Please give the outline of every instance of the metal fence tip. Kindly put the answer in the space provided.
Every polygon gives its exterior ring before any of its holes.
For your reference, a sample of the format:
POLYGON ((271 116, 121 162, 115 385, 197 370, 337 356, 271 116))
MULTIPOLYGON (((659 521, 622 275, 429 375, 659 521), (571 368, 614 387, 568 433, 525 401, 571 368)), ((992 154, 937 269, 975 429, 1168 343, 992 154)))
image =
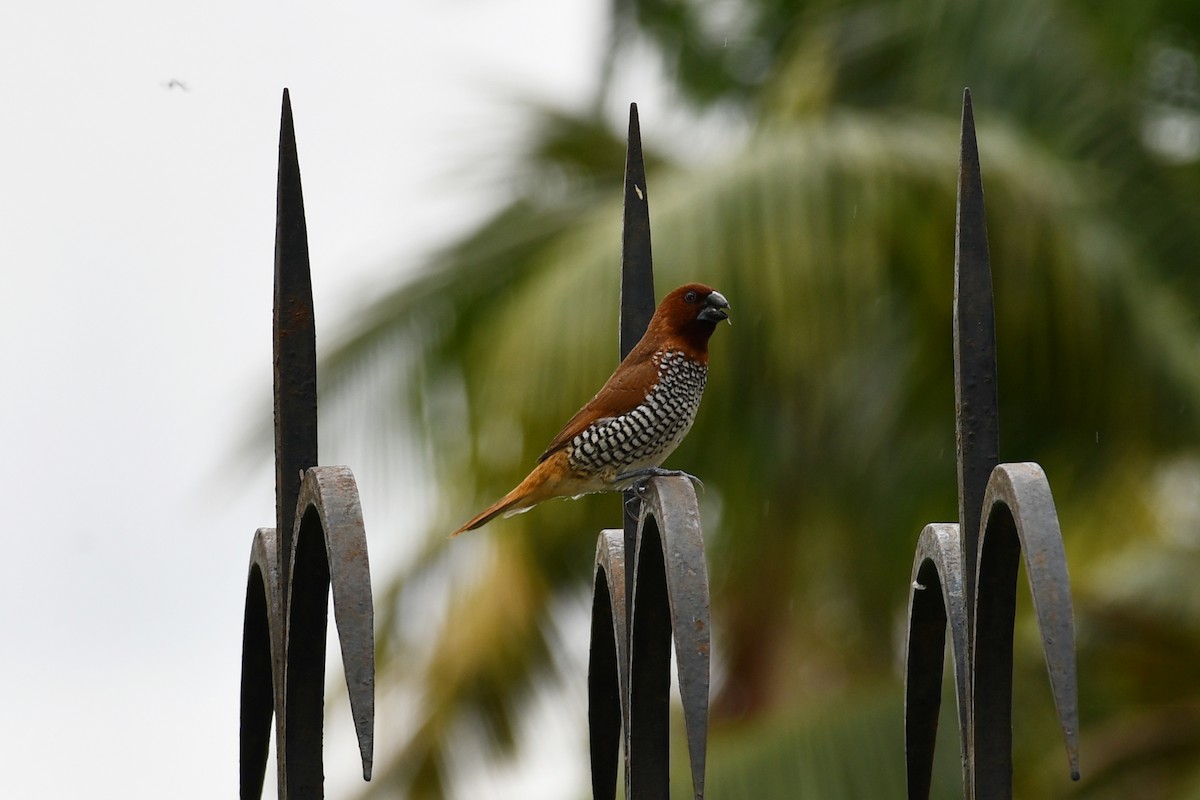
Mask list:
POLYGON ((644 169, 640 128, 640 120, 636 103, 631 103, 630 107, 627 138, 626 176, 628 180, 632 168, 636 173, 640 181, 644 182, 644 169))
POLYGON ((636 103, 631 103, 624 178, 624 204, 622 218, 622 242, 619 337, 620 358, 624 358, 638 342, 646 330, 655 310, 651 239, 646 172, 636 103))
MULTIPOLYGON (((964 89, 961 126, 962 140, 960 146, 961 150, 966 150, 969 137, 971 150, 977 153, 977 146, 975 130, 975 123, 973 113, 973 106, 971 96, 969 89, 964 89)), ((977 154, 974 160, 978 160, 977 154)))

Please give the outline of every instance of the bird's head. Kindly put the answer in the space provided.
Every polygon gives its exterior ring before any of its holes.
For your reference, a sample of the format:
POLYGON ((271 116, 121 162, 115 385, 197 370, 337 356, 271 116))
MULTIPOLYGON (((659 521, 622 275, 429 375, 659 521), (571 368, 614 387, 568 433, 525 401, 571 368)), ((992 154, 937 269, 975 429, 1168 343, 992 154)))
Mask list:
POLYGON ((659 328, 663 334, 680 338, 698 354, 707 352, 707 344, 718 322, 729 319, 729 303, 721 293, 706 285, 698 283, 691 283, 680 287, 666 295, 659 305, 650 328, 659 328))

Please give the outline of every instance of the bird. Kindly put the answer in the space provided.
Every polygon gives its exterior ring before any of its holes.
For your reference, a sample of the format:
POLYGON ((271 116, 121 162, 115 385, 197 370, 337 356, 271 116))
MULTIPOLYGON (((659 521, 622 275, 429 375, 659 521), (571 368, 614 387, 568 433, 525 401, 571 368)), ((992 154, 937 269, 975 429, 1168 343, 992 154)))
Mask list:
POLYGON ((702 283, 689 283, 667 294, 658 306, 642 338, 627 355, 595 396, 568 421, 539 458, 537 466, 514 489, 461 526, 451 537, 482 526, 499 515, 509 516, 527 511, 544 500, 639 487, 651 477, 689 474, 660 467, 692 428, 707 380, 709 340, 719 322, 729 319, 730 304, 721 293, 702 283))

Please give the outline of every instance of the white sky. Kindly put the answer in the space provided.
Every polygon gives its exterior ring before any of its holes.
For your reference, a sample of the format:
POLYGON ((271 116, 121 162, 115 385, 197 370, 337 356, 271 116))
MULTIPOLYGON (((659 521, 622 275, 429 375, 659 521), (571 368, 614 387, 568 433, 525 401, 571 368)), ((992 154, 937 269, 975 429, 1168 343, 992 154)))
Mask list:
MULTIPOLYGON (((214 798, 236 794, 238 693, 242 604, 252 531, 273 524, 274 500, 268 453, 260 473, 225 482, 216 477, 269 393, 274 192, 281 89, 291 89, 306 202, 319 342, 343 324, 351 305, 476 219, 498 199, 471 177, 477 158, 495 175, 496 157, 519 131, 508 98, 517 95, 577 106, 591 97, 603 38, 605 2, 451 0, 441 3, 50 2, 5 3, 0 10, 0 481, 4 488, 4 573, 0 581, 0 684, 7 694, 0 720, 0 796, 15 798, 214 798)), ((388 516, 385 494, 359 476, 378 589, 389 549, 372 523, 388 516)), ((349 752, 326 761, 331 796, 344 786, 349 752)), ((323 443, 322 463, 353 463, 352 456, 323 443)), ((559 787, 522 796, 563 797, 559 787)))

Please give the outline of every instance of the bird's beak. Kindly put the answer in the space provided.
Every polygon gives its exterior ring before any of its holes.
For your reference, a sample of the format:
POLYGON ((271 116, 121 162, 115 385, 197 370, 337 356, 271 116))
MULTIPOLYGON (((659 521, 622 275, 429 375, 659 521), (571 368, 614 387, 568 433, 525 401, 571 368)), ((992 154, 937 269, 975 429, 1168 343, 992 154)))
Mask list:
POLYGON ((698 315, 698 319, 707 321, 718 322, 729 318, 728 310, 730 306, 728 301, 721 293, 714 291, 707 298, 705 302, 705 306, 698 315))

